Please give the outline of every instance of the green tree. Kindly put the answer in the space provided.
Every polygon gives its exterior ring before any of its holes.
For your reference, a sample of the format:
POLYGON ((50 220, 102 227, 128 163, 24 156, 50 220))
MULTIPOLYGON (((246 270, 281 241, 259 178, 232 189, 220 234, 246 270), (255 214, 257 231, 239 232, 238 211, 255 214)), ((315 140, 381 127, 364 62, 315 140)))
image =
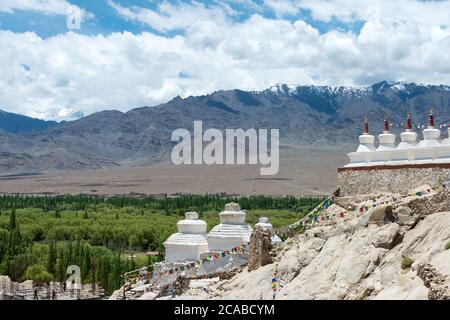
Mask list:
POLYGON ((91 261, 90 252, 86 250, 85 249, 81 266, 81 279, 84 284, 88 279, 91 266, 91 261))
POLYGON ((16 211, 15 207, 13 207, 10 214, 9 229, 11 231, 15 229, 16 229, 17 225, 16 216, 16 211))
POLYGON ((56 276, 56 280, 61 283, 63 283, 65 279, 65 270, 66 270, 64 262, 64 258, 63 253, 60 252, 60 254, 57 260, 56 276))
POLYGON ((59 206, 57 206, 55 210, 54 217, 57 218, 61 218, 61 210, 59 206))
POLYGON ((52 274, 56 274, 57 253, 56 243, 55 241, 51 241, 48 245, 49 247, 47 263, 47 270, 52 274))
POLYGON ((120 257, 120 253, 117 253, 114 258, 113 261, 112 269, 108 277, 108 294, 110 294, 115 290, 121 287, 122 283, 122 277, 123 271, 122 262, 120 257))
POLYGON ((33 254, 27 253, 23 253, 10 257, 12 257, 9 262, 9 270, 8 274, 13 281, 19 281, 19 282, 24 280, 25 273, 28 267, 39 262, 39 257, 33 254))
POLYGON ((21 252, 22 246, 22 236, 19 228, 17 227, 10 231, 9 236, 9 246, 8 250, 11 257, 15 256, 16 255, 21 252))
POLYGON ((90 276, 91 274, 91 279, 90 279, 92 287, 92 291, 95 292, 96 290, 97 277, 96 276, 97 269, 96 262, 97 261, 93 260, 91 262, 90 271, 91 269, 90 276))
POLYGON ((9 274, 10 264, 10 259, 8 255, 5 255, 0 263, 0 275, 7 275, 9 274))
POLYGON ((25 275, 27 280, 32 280, 35 285, 40 286, 50 282, 53 280, 53 275, 47 271, 47 270, 44 265, 39 264, 35 264, 30 266, 26 269, 25 275))
POLYGON ((106 256, 104 256, 100 258, 100 263, 97 272, 97 278, 101 287, 106 291, 104 292, 113 292, 110 290, 109 277, 109 276, 111 272, 111 261, 110 257, 106 256))
POLYGON ((9 232, 5 229, 1 229, 0 227, 0 262, 2 261, 4 256, 7 254, 8 250, 8 245, 10 237, 9 232))

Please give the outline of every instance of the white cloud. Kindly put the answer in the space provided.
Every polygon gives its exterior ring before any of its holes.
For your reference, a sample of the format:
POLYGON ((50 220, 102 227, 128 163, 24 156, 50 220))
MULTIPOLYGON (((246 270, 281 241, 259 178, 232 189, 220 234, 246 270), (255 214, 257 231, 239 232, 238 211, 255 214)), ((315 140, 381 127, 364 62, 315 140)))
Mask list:
POLYGON ((298 3, 297 1, 287 0, 264 0, 264 5, 274 11, 277 16, 294 15, 298 13, 300 8, 298 3))
POLYGON ((205 94, 224 89, 261 90, 278 83, 334 85, 368 85, 381 80, 401 80, 428 83, 450 83, 450 43, 450 28, 440 25, 440 20, 426 22, 396 19, 373 11, 358 34, 333 30, 323 34, 304 21, 290 21, 282 19, 269 19, 256 14, 241 22, 209 18, 210 9, 195 3, 200 9, 199 19, 186 18, 183 23, 176 12, 164 11, 163 18, 156 24, 162 31, 182 27, 185 32, 176 36, 160 36, 147 32, 137 35, 127 32, 105 35, 83 35, 70 32, 44 39, 33 33, 16 33, 0 30, 0 89, 0 108, 41 118, 69 118, 76 110, 87 114, 105 109, 118 109, 124 111, 137 107, 165 102, 177 95, 184 96, 205 94))
POLYGON ((411 0, 397 0, 393 1, 383 0, 367 0, 363 1, 359 0, 299 0, 295 2, 299 9, 305 9, 311 11, 313 18, 324 21, 330 21, 333 17, 344 22, 353 22, 358 20, 367 21, 372 19, 387 18, 391 18, 397 21, 412 21, 430 25, 450 25, 449 15, 450 13, 450 1, 446 0, 431 1, 411 0))
POLYGON ((163 32, 187 28, 198 21, 211 21, 225 23, 227 14, 234 13, 229 11, 229 7, 224 6, 208 8, 199 2, 187 3, 182 2, 176 5, 166 2, 159 3, 156 11, 149 9, 135 6, 131 7, 124 7, 111 0, 106 1, 110 7, 116 10, 118 14, 127 19, 145 24, 153 28, 158 31, 163 32))
POLYGON ((18 11, 32 11, 50 15, 67 15, 70 9, 74 8, 80 11, 82 20, 93 18, 94 16, 92 13, 88 12, 83 9, 68 2, 64 0, 0 0, 0 12, 3 12, 11 14, 15 13, 18 11))

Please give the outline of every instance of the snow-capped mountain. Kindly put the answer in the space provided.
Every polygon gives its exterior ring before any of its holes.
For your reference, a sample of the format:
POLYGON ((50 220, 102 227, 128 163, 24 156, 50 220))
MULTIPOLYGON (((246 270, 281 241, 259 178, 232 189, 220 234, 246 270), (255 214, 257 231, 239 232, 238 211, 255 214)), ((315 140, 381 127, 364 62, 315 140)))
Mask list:
MULTIPOLYGON (((158 106, 137 108, 124 113, 117 111, 103 111, 74 121, 64 122, 27 135, 17 134, 0 134, 0 144, 2 148, 0 156, 0 168, 6 171, 17 170, 31 170, 96 168, 133 162, 146 163, 168 160, 173 144, 170 140, 172 131, 178 128, 192 129, 194 120, 203 120, 203 128, 280 128, 281 143, 287 145, 313 145, 319 148, 347 146, 341 150, 350 150, 358 145, 357 138, 361 131, 365 115, 369 115, 370 131, 376 134, 382 131, 383 119, 386 113, 392 124, 392 129, 396 134, 403 130, 400 125, 404 121, 407 112, 411 112, 413 122, 418 125, 426 122, 429 109, 433 108, 437 125, 450 123, 450 88, 446 85, 432 85, 382 81, 366 87, 331 86, 307 86, 277 85, 262 91, 249 91, 237 90, 219 91, 208 95, 184 98, 177 97, 167 103, 158 106)), ((443 129, 443 136, 448 135, 443 129)))

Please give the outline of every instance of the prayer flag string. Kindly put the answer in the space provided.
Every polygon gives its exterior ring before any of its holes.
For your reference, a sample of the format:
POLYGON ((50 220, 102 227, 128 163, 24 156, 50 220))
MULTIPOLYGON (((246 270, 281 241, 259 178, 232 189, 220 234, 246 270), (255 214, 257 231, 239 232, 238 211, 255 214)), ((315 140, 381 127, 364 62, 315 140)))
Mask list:
POLYGON ((164 276, 168 276, 172 275, 181 271, 186 271, 200 268, 203 264, 212 262, 217 261, 229 255, 241 253, 245 252, 246 245, 242 244, 242 245, 236 247, 222 252, 215 252, 208 256, 202 259, 199 259, 194 262, 189 263, 180 265, 173 268, 151 273, 146 271, 151 267, 144 267, 140 269, 131 271, 124 274, 125 279, 132 284, 136 284, 138 282, 142 280, 156 279, 164 276))

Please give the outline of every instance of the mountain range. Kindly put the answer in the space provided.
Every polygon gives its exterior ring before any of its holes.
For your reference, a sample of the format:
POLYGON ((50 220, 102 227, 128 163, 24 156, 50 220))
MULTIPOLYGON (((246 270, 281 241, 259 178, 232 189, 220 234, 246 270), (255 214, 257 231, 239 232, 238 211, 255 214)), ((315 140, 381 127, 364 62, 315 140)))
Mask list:
POLYGON ((319 148, 339 147, 356 148, 358 136, 361 132, 365 114, 369 117, 371 133, 378 134, 382 129, 384 115, 388 116, 392 124, 392 132, 397 133, 402 131, 400 124, 405 122, 406 113, 411 112, 413 122, 419 125, 426 123, 429 110, 433 109, 437 124, 447 124, 450 120, 450 87, 445 85, 431 85, 411 83, 382 81, 366 87, 347 87, 277 85, 262 91, 246 91, 238 90, 218 91, 204 96, 176 97, 167 103, 156 106, 136 108, 124 113, 113 110, 98 112, 74 121, 59 123, 35 119, 0 111, 0 172, 32 172, 39 171, 96 169, 115 166, 144 165, 167 161, 174 143, 170 141, 172 131, 178 128, 193 129, 193 120, 203 120, 203 128, 243 128, 280 128, 281 146, 313 146, 319 148))
POLYGON ((57 125, 57 121, 46 121, 29 117, 0 110, 0 130, 10 133, 14 134, 19 133, 38 132, 57 125))

